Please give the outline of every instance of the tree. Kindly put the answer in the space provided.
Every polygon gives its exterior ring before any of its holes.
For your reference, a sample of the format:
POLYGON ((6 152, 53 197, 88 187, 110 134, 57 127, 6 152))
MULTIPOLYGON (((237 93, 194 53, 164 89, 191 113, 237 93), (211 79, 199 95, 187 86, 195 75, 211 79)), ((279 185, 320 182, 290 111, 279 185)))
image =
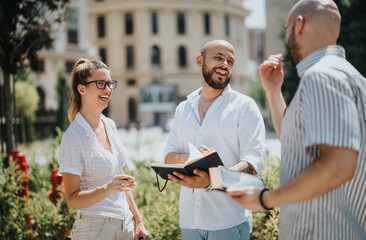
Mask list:
POLYGON ((70 97, 69 90, 68 92, 69 85, 66 80, 68 78, 66 72, 64 71, 59 71, 58 74, 57 90, 58 94, 58 109, 56 115, 56 128, 55 133, 58 134, 57 128, 58 128, 62 131, 64 131, 67 129, 68 125, 67 111, 68 111, 69 102, 68 100, 70 97))
MULTIPOLYGON (((342 16, 340 36, 338 40, 338 44, 344 47, 346 51, 346 59, 364 76, 366 76, 366 61, 363 59, 366 55, 366 0, 334 0, 338 7, 342 16)), ((284 57, 285 67, 285 78, 282 91, 288 105, 297 89, 299 82, 299 78, 296 71, 290 67, 290 57, 288 49, 287 50, 284 57)), ((283 33, 281 37, 285 43, 285 33, 283 33)))
POLYGON ((52 30, 55 23, 60 23, 65 19, 67 7, 69 0, 1 0, 0 3, 0 68, 2 69, 4 82, 1 95, 3 97, 5 122, 5 139, 7 152, 14 148, 13 112, 12 108, 13 104, 11 94, 10 79, 28 63, 34 62, 37 57, 37 52, 42 49, 51 47, 52 41, 52 30))
POLYGON ((298 77, 297 72, 291 65, 290 55, 288 47, 286 45, 286 49, 284 57, 284 65, 285 63, 284 70, 284 82, 281 89, 285 100, 287 105, 289 105, 296 91, 300 81, 299 75, 298 77))
POLYGON ((366 55, 366 0, 337 0, 335 1, 339 8, 342 17, 341 26, 341 31, 340 36, 338 40, 338 44, 344 47, 346 51, 346 57, 357 70, 364 76, 366 76, 366 63, 364 59, 366 55))
MULTIPOLYGON (((20 119, 22 142, 31 142, 35 140, 35 130, 33 124, 34 120, 33 119, 36 111, 38 107, 39 97, 38 93, 35 87, 31 85, 31 83, 26 80, 19 81, 18 79, 15 84, 16 111, 20 119)), ((24 73, 27 74, 29 73, 24 73)))
POLYGON ((287 45, 285 40, 286 36, 286 33, 284 29, 281 34, 281 39, 282 39, 285 46, 285 53, 283 57, 285 66, 284 67, 284 82, 281 89, 285 100, 287 105, 290 103, 297 89, 300 79, 297 74, 297 71, 291 66, 290 53, 287 45))

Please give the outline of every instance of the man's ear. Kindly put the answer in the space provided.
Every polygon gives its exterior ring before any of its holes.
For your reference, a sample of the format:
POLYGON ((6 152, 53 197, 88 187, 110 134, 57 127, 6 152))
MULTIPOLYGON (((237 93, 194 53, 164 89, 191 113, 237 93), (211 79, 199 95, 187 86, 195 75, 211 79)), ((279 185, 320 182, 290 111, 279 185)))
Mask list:
POLYGON ((86 87, 84 85, 80 84, 77 86, 78 93, 79 92, 81 95, 84 94, 86 87))
POLYGON ((303 32, 305 24, 305 20, 303 16, 302 15, 298 15, 300 16, 297 16, 295 28, 295 33, 300 34, 303 32))
POLYGON ((198 67, 202 68, 203 60, 203 56, 199 53, 196 58, 196 63, 198 67))

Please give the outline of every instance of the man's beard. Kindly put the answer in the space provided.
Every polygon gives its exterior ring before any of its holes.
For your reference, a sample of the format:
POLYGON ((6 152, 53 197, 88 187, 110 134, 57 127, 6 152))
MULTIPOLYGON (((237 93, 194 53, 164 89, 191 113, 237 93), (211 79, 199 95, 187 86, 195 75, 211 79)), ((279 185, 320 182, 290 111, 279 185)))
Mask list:
POLYGON ((290 55, 291 63, 291 67, 295 69, 296 71, 296 65, 300 62, 301 56, 299 49, 299 47, 296 41, 295 34, 295 26, 294 26, 290 35, 290 37, 287 44, 290 55))
POLYGON ((214 68, 210 70, 206 67, 205 63, 205 59, 203 59, 202 72, 202 73, 207 84, 211 87, 215 89, 224 89, 229 83, 231 79, 231 75, 227 75, 225 82, 217 82, 213 80, 213 76, 214 72, 215 69, 220 69, 226 71, 228 70, 219 67, 215 68, 214 68))

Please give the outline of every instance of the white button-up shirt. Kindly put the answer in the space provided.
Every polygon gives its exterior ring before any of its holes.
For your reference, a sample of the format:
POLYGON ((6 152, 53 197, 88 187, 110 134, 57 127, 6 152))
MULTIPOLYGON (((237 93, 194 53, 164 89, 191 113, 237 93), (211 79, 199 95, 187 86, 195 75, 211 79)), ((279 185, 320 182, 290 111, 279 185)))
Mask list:
MULTIPOLYGON (((188 96, 187 100, 179 104, 176 110, 172 125, 172 129, 168 137, 167 145, 164 151, 165 157, 169 152, 184 153, 189 153, 188 141, 197 147, 204 145, 211 147, 217 151, 225 166, 230 167, 244 160, 248 162, 260 173, 263 165, 263 145, 265 137, 265 132, 263 119, 257 106, 252 99, 235 91, 228 85, 223 92, 211 105, 201 126, 198 107, 201 89, 197 90, 188 96)), ((207 192, 203 189, 197 189, 193 190, 182 186, 181 190, 179 207, 180 213, 180 228, 193 229, 216 230, 233 227, 246 221, 252 222, 251 212, 242 208, 241 206, 233 201, 229 195, 218 191, 207 192)))
MULTIPOLYGON (((118 138, 116 126, 112 120, 102 116, 102 120, 105 126, 109 141, 111 145, 112 153, 102 147, 98 142, 95 134, 90 126, 79 112, 73 122, 72 122, 63 136, 58 154, 59 172, 61 174, 65 172, 80 176, 80 186, 82 191, 91 190, 110 182, 117 175, 121 175, 121 169, 125 164, 127 160, 127 153, 125 148, 118 138)), ((78 210, 84 213, 100 215, 124 220, 132 217, 124 192, 110 194, 102 200, 88 207, 78 210)))

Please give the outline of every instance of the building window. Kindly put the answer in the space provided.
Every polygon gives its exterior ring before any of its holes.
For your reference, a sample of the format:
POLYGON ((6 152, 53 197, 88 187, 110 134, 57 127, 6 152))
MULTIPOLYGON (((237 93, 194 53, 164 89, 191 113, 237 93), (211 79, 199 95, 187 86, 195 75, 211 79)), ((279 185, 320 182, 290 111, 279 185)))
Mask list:
POLYGON ((134 79, 128 79, 127 82, 127 86, 135 86, 136 84, 136 80, 134 79))
POLYGON ((132 13, 126 13, 125 16, 125 34, 128 35, 129 35, 133 34, 133 17, 132 13))
POLYGON ((228 15, 225 15, 225 32, 226 36, 230 36, 230 20, 228 15))
POLYGON ((128 109, 129 121, 130 123, 135 122, 137 123, 137 102, 134 98, 130 98, 128 101, 128 109))
POLYGON ((78 42, 78 21, 78 13, 76 9, 70 9, 69 14, 69 19, 67 23, 67 39, 68 43, 75 44, 79 43, 78 42))
POLYGON ((152 47, 151 58, 151 62, 153 67, 160 67, 160 50, 158 46, 154 46, 152 47))
POLYGON ((211 31, 210 26, 210 15, 209 13, 205 13, 204 16, 204 32, 206 35, 210 35, 211 32, 210 29, 211 31))
POLYGON ((103 16, 99 16, 97 19, 98 36, 100 38, 105 37, 105 17, 103 16))
POLYGON ((179 67, 181 68, 185 68, 187 67, 187 63, 186 58, 187 60, 186 54, 186 50, 184 46, 180 46, 178 51, 179 61, 179 67))
POLYGON ((37 87, 37 91, 39 96, 38 109, 38 111, 44 111, 45 109, 45 92, 41 87, 37 87))
POLYGON ((178 12, 177 15, 177 26, 178 34, 185 34, 185 14, 181 12, 178 12))
POLYGON ((126 49, 126 67, 127 69, 135 67, 134 66, 134 47, 132 46, 127 46, 126 49))
POLYGON ((99 54, 101 58, 101 61, 107 65, 107 57, 106 48, 100 48, 99 50, 99 54))
POLYGON ((44 60, 36 60, 32 62, 31 65, 31 69, 34 71, 39 73, 44 72, 44 60))
POLYGON ((157 34, 158 32, 158 13, 156 12, 152 12, 151 15, 151 22, 152 32, 153 34, 157 34))
POLYGON ((66 71, 67 73, 71 73, 73 70, 75 62, 71 61, 66 61, 66 65, 65 63, 66 67, 65 65, 66 71))

